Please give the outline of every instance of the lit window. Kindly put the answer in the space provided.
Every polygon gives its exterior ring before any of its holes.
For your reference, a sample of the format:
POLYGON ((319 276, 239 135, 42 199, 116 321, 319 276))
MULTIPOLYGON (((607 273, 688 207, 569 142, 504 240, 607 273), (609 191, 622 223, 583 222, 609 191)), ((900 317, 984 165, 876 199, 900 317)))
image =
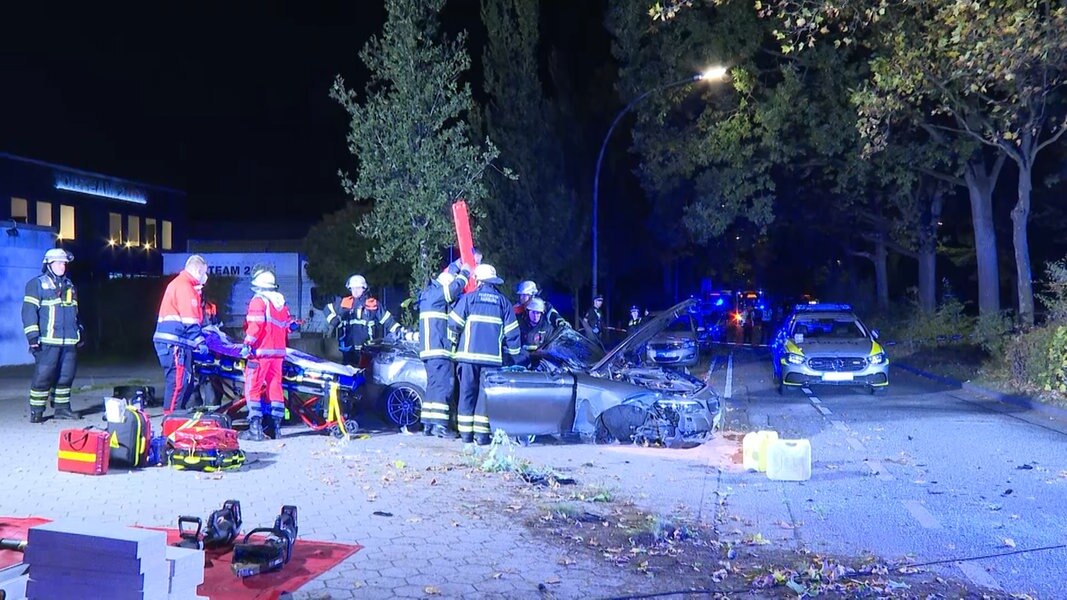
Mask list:
POLYGON ((166 250, 172 250, 172 223, 167 220, 162 220, 162 238, 161 249, 166 250))
POLYGON ((36 224, 41 226, 48 227, 52 227, 52 205, 48 202, 38 201, 36 204, 36 224))
POLYGON ((28 223, 28 202, 25 198, 11 197, 11 217, 13 221, 24 223, 28 223))
POLYGON ((122 215, 115 213, 109 213, 109 244, 113 245, 121 243, 123 238, 122 229, 122 215))
POLYGON ((157 220, 154 218, 145 218, 144 243, 149 247, 158 247, 157 241, 158 233, 157 220))
POLYGON ((62 239, 69 240, 75 239, 75 211, 74 206, 60 205, 60 220, 59 235, 62 239))
POLYGON ((129 215, 127 223, 127 246, 134 246, 140 244, 140 217, 133 215, 129 215))

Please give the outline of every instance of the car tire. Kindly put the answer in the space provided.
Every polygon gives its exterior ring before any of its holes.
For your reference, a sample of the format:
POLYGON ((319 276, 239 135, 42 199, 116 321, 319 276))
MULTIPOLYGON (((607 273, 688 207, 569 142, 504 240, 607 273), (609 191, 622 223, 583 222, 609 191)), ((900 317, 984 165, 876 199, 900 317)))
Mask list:
POLYGON ((380 402, 380 410, 392 424, 398 427, 410 427, 419 423, 421 419, 421 407, 422 401, 425 396, 425 391, 419 386, 408 383, 398 383, 389 386, 383 391, 380 402))

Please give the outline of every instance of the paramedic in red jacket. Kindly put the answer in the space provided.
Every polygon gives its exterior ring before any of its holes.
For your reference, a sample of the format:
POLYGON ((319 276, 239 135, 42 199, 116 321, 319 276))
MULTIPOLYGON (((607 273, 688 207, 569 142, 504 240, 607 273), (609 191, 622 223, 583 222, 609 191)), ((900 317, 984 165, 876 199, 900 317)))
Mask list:
POLYGON ((153 340, 159 361, 164 371, 165 382, 163 401, 165 414, 179 408, 185 408, 192 392, 192 364, 194 351, 207 352, 201 328, 203 317, 200 289, 207 280, 208 264, 201 255, 193 255, 188 258, 184 269, 174 277, 168 285, 161 301, 153 340))
POLYGON ((275 439, 285 414, 285 405, 282 387, 283 364, 286 353, 288 333, 300 327, 291 317, 282 294, 278 292, 274 274, 266 269, 259 269, 254 273, 251 285, 254 295, 248 306, 245 328, 246 332, 241 356, 246 359, 245 372, 245 398, 249 416, 249 428, 243 439, 262 441, 266 434, 275 439), (269 402, 269 413, 264 416, 263 401, 269 402))

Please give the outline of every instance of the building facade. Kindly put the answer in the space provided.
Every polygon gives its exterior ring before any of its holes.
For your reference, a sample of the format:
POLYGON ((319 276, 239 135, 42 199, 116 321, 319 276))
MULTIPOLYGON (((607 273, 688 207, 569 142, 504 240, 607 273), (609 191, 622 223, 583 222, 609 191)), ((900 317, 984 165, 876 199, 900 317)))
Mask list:
POLYGON ((4 153, 0 153, 0 224, 6 224, 8 235, 14 235, 21 223, 54 230, 55 245, 71 251, 76 257, 71 273, 82 281, 160 275, 162 271, 161 252, 185 249, 187 235, 186 194, 179 190, 109 176, 4 153))

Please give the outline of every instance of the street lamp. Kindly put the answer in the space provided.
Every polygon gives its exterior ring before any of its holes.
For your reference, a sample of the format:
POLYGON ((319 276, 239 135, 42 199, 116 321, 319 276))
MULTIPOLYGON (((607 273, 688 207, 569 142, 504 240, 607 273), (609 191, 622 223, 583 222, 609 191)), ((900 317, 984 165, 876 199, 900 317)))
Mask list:
POLYGON ((629 112, 635 105, 650 95, 654 93, 675 87, 701 81, 720 81, 726 78, 728 72, 725 67, 718 66, 709 68, 701 73, 676 81, 661 85, 647 91, 636 97, 617 113, 602 142, 597 159, 594 178, 592 217, 592 286, 593 298, 598 294, 598 227, 599 179, 603 159, 608 142, 614 130, 623 116, 629 112))

